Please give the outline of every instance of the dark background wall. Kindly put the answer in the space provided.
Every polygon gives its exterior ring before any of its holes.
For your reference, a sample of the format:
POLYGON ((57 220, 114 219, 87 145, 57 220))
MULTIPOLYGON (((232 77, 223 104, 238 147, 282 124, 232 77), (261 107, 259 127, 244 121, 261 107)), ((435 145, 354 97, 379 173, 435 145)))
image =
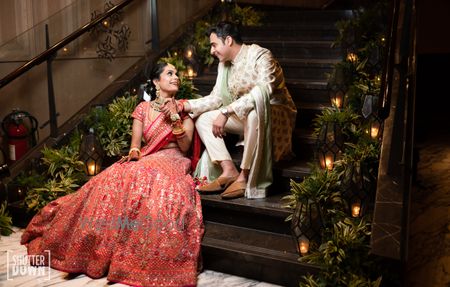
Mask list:
POLYGON ((417 139, 421 140, 437 133, 450 133, 450 106, 444 103, 449 102, 450 92, 450 1, 446 0, 416 0, 417 28, 417 75, 416 82, 417 86, 416 109, 416 131, 417 139))

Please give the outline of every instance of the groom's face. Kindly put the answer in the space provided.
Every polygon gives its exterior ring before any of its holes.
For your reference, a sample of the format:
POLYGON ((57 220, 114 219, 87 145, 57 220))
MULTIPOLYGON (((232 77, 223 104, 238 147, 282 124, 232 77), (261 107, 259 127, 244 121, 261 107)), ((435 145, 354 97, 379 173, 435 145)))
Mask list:
POLYGON ((230 56, 230 52, 231 48, 230 48, 232 41, 232 37, 228 36, 224 39, 218 37, 216 33, 211 33, 210 36, 210 43, 211 47, 210 51, 211 55, 212 55, 218 58, 220 62, 224 62, 231 61, 230 56))

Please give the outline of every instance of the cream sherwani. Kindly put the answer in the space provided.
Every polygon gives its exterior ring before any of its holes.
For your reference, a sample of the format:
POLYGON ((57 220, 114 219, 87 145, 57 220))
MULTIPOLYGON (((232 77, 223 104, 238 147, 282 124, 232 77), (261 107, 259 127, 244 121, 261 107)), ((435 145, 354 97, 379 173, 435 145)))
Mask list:
POLYGON ((212 135, 212 123, 220 113, 218 109, 224 106, 229 106, 234 112, 225 125, 225 132, 244 135, 244 151, 241 168, 250 169, 250 173, 246 191, 246 198, 260 198, 266 196, 266 191, 272 180, 272 156, 275 162, 291 153, 291 137, 295 122, 296 109, 291 97, 285 85, 283 73, 279 63, 275 60, 270 51, 257 45, 243 45, 232 63, 225 64, 219 63, 217 80, 211 94, 202 98, 189 101, 193 117, 200 116, 196 121, 196 128, 205 146, 211 161, 215 163, 225 160, 232 160, 223 140, 212 135))

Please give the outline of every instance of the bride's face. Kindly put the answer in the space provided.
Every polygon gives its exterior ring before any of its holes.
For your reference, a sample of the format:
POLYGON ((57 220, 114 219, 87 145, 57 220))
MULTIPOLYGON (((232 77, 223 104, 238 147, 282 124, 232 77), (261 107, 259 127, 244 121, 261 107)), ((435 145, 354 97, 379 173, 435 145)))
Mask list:
POLYGON ((180 81, 177 75, 177 71, 175 67, 173 65, 169 64, 167 65, 166 65, 163 71, 160 75, 159 81, 158 79, 155 84, 159 85, 162 98, 163 97, 168 97, 172 96, 178 91, 180 83, 180 81))

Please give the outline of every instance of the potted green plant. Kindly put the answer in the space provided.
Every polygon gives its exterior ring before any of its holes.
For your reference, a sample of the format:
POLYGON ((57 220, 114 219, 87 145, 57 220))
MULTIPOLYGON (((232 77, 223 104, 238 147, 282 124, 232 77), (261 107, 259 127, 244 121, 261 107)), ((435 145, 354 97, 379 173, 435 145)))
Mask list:
POLYGON ((84 126, 88 128, 93 128, 98 139, 106 155, 113 159, 110 161, 106 160, 105 162, 113 162, 127 150, 131 141, 132 123, 132 113, 137 105, 138 101, 137 96, 131 96, 128 92, 124 96, 118 97, 106 107, 101 106, 93 108, 84 120, 84 126))
POLYGON ((0 234, 3 236, 8 236, 13 232, 12 225, 12 218, 9 214, 7 210, 7 203, 6 201, 2 203, 0 209, 0 234))

